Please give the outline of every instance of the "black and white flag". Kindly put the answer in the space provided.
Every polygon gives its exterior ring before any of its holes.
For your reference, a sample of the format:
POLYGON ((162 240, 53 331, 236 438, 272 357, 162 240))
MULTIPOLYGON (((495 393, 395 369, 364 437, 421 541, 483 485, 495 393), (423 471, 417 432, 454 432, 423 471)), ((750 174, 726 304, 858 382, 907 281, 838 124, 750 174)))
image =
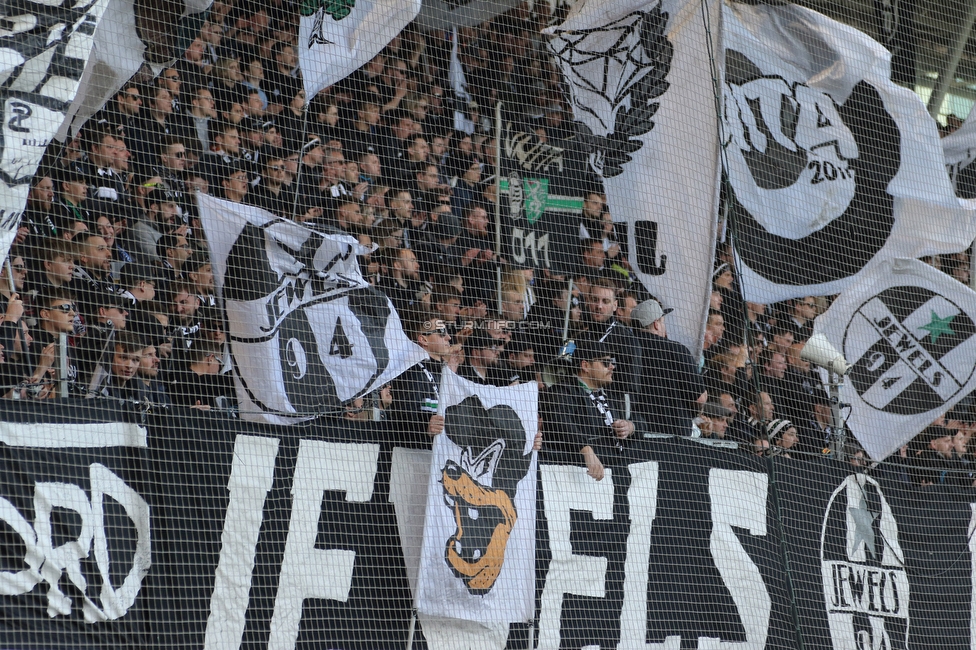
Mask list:
POLYGON ((879 461, 899 448, 976 388, 976 293, 949 276, 918 260, 896 259, 876 262, 838 297, 829 309, 815 321, 815 332, 822 332, 853 366, 841 389, 841 401, 852 405, 848 425, 871 457, 879 461))
POLYGON ((299 4, 300 15, 299 40, 299 62, 307 98, 309 102, 319 91, 340 81, 372 59, 416 17, 421 7, 421 0, 305 0, 299 4))
MULTIPOLYGON (((122 85, 135 75, 143 64, 146 48, 137 31, 133 0, 110 0, 107 10, 95 31, 93 48, 86 62, 80 89, 68 111, 68 117, 55 137, 60 141, 64 141, 70 131, 72 135, 77 134, 87 120, 112 98, 122 85)), ((193 0, 184 2, 184 15, 199 13, 208 9, 213 0, 193 0)))
POLYGON ((714 72, 708 53, 717 49, 719 1, 661 0, 612 0, 575 3, 564 23, 544 31, 551 37, 549 45, 568 81, 580 139, 589 151, 590 168, 604 179, 609 209, 615 221, 627 222, 631 263, 642 284, 667 307, 676 309, 669 322, 669 335, 694 351, 700 349, 709 294, 716 231, 719 167, 718 133, 708 125, 715 123, 714 72))
POLYGON ((441 380, 439 411, 445 418, 445 432, 435 438, 428 487, 427 506, 416 603, 418 611, 425 615, 487 623, 508 623, 532 620, 535 603, 535 547, 536 453, 532 451, 538 427, 538 387, 535 381, 502 388, 472 383, 445 368, 441 380))
POLYGON ((0 48, 0 118, 3 126, 0 132, 0 253, 5 257, 13 241, 26 204, 32 178, 49 143, 61 127, 69 108, 77 93, 94 40, 93 36, 110 0, 83 1, 76 3, 65 2, 29 3, 9 6, 5 13, 0 48))
POLYGON ((375 390, 427 356, 425 352, 404 334, 397 312, 384 294, 370 287, 360 272, 357 255, 369 252, 350 235, 319 232, 254 207, 198 195, 201 218, 210 250, 216 287, 227 314, 229 346, 242 418, 286 424, 337 411, 343 403, 375 390))
POLYGON ((725 53, 724 122, 727 174, 730 185, 728 204, 746 299, 765 304, 794 297, 840 293, 860 275, 871 260, 955 252, 965 249, 976 235, 976 203, 956 199, 946 174, 936 126, 916 94, 890 81, 890 52, 863 33, 803 7, 726 3, 724 14, 725 53))
POLYGON ((912 610, 919 611, 911 589, 905 554, 899 540, 898 522, 878 481, 866 474, 849 474, 832 493, 827 503, 820 539, 820 554, 824 601, 826 606, 829 633, 833 648, 910 648, 916 644, 911 643, 909 614, 912 610))

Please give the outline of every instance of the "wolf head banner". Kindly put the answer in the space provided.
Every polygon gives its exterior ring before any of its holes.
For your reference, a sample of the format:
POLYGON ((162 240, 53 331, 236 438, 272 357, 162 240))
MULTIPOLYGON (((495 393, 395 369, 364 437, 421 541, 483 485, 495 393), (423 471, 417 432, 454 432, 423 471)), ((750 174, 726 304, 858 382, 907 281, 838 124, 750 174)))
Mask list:
POLYGON ((544 30, 550 37, 549 46, 569 83, 579 139, 588 151, 591 171, 604 179, 610 213, 615 221, 628 223, 631 264, 643 285, 665 305, 676 309, 669 324, 669 335, 693 350, 700 349, 711 273, 719 170, 717 132, 708 126, 715 121, 713 85, 714 70, 708 52, 717 50, 719 3, 682 0, 615 0, 603 3, 576 3, 562 25, 544 30))
POLYGON ((537 386, 532 382, 502 389, 474 384, 445 369, 440 390, 445 418, 445 433, 435 440, 431 466, 417 602, 418 609, 422 614, 490 623, 510 623, 531 619, 534 606, 534 572, 536 460, 532 448, 538 427, 537 386))
POLYGON ((765 303, 807 295, 827 295, 841 291, 875 258, 909 257, 954 252, 966 248, 976 234, 973 203, 956 199, 946 176, 936 127, 917 96, 890 81, 890 53, 862 33, 798 6, 749 6, 725 4, 724 143, 727 151, 726 170, 730 188, 728 203, 736 253, 741 262, 745 299, 765 303))
POLYGON ((898 259, 874 264, 868 272, 838 298, 827 312, 817 319, 815 325, 853 366, 841 390, 841 400, 852 405, 848 425, 871 457, 879 461, 900 447, 976 388, 976 292, 918 260, 898 259))
POLYGON ((238 395, 244 417, 285 424, 335 410, 344 402, 366 393, 392 379, 427 355, 404 335, 398 316, 386 297, 370 287, 361 276, 356 255, 365 250, 349 235, 320 233, 252 207, 237 205, 204 195, 199 196, 200 211, 214 263, 215 282, 224 302, 230 326, 228 333, 238 395))

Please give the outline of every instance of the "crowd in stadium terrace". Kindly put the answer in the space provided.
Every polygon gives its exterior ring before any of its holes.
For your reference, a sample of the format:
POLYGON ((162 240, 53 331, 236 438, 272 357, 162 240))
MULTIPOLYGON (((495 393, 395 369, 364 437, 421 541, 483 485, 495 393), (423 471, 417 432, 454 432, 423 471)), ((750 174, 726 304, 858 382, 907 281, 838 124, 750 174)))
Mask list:
MULTIPOLYGON (((63 148, 52 147, 32 183, 27 208, 3 271, 0 382, 5 398, 50 398, 102 396, 134 403, 233 411, 236 400, 225 344, 226 321, 215 296, 214 276, 193 194, 207 193, 319 228, 346 232, 376 251, 360 260, 364 276, 391 299, 410 334, 432 357, 374 394, 350 402, 341 418, 388 418, 422 439, 444 428, 434 401, 441 363, 474 381, 496 385, 539 381, 545 443, 582 455, 592 476, 602 476, 601 455, 614 453, 623 440, 661 432, 735 441, 741 450, 803 460, 830 445, 835 420, 819 375, 799 354, 828 298, 805 297, 770 306, 742 301, 727 245, 717 250, 702 358, 665 339, 668 307, 653 300, 629 271, 625 238, 615 226, 598 182, 580 178, 579 249, 570 275, 516 265, 495 253, 496 135, 483 109, 503 101, 510 116, 545 142, 562 143, 570 137, 572 120, 561 75, 547 54, 539 31, 556 19, 547 3, 525 4, 475 28, 459 29, 459 48, 472 100, 459 103, 448 80, 451 35, 409 27, 360 70, 312 98, 305 98, 296 57, 297 15, 260 3, 217 0, 182 58, 156 76, 141 73, 123 87, 63 148), (576 343, 577 353, 564 369, 564 387, 548 387, 542 379, 543 365, 557 358, 566 338, 576 343), (59 366, 60 334, 68 340, 66 367, 59 366)), ((972 484, 970 438, 976 427, 969 399, 901 451, 907 481, 972 484)), ((968 284, 969 257, 962 255, 926 260, 968 284)), ((853 463, 866 464, 863 451, 850 447, 853 463)))

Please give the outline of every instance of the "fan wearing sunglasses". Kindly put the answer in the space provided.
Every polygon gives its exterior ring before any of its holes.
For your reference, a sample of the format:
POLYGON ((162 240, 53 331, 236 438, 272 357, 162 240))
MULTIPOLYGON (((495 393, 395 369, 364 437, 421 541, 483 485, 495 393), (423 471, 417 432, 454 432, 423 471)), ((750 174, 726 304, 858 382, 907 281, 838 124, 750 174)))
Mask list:
MULTIPOLYGON (((54 380, 56 376, 56 360, 58 356, 58 344, 61 332, 70 336, 74 333, 75 318, 77 311, 74 295, 63 287, 48 287, 36 297, 39 320, 39 329, 35 330, 35 343, 41 350, 40 358, 32 378, 35 383, 49 379, 54 380)), ((75 392, 78 371, 73 347, 67 346, 67 379, 70 391, 75 392)))
POLYGON ((545 415, 547 431, 553 431, 551 448, 557 453, 563 453, 570 462, 583 460, 589 476, 598 481, 604 478, 605 464, 619 457, 636 431, 639 439, 646 428, 642 417, 628 412, 628 408, 606 391, 613 383, 617 360, 612 354, 612 347, 601 341, 582 341, 573 354, 573 360, 576 365, 576 374, 566 382, 553 388, 553 399, 548 404, 550 412, 545 415))

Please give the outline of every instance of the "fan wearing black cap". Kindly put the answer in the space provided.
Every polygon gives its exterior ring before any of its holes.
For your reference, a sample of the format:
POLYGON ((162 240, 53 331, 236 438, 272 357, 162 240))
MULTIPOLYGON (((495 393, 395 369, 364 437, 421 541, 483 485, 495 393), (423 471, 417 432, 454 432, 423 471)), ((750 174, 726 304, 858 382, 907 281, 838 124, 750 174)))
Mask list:
POLYGON ((503 348, 503 342, 489 336, 484 330, 478 329, 465 342, 465 361, 457 371, 460 376, 475 383, 498 386, 508 386, 514 382, 506 381, 505 374, 499 363, 503 348))
POLYGON ((704 403, 707 397, 702 378, 698 372, 697 365, 689 350, 682 344, 668 339, 665 317, 673 309, 663 309, 655 299, 647 299, 631 311, 631 321, 642 351, 643 368, 636 401, 636 409, 645 416, 649 432, 688 436, 692 432, 691 424, 700 404, 704 403))
POLYGON ((605 343, 597 341, 582 341, 572 356, 577 370, 575 378, 554 388, 554 411, 546 417, 553 420, 552 425, 546 422, 546 431, 552 432, 554 450, 566 453, 570 457, 580 453, 587 468, 587 474, 598 481, 604 477, 604 462, 623 450, 624 441, 631 437, 643 422, 638 416, 626 420, 625 406, 604 392, 613 383, 616 360, 612 355, 612 348, 605 343))
POLYGON ((700 428, 702 433, 702 437, 718 440, 722 440, 726 439, 729 426, 729 420, 733 415, 732 411, 716 402, 706 402, 702 407, 700 418, 700 428))
POLYGON ((415 250, 421 266, 421 280, 426 281, 433 281, 437 276, 451 275, 461 268, 461 257, 460 252, 456 244, 461 234, 461 227, 459 219, 451 213, 447 206, 440 206, 432 211, 432 220, 428 228, 428 235, 415 245, 415 250))

